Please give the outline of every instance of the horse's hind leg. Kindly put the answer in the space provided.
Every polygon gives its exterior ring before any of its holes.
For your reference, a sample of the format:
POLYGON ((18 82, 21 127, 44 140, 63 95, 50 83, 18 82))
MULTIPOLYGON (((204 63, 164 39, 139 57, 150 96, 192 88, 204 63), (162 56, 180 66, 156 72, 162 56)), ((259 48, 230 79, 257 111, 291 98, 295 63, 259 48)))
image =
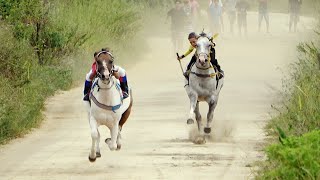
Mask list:
POLYGON ((94 162, 96 159, 96 145, 98 138, 99 134, 98 132, 96 120, 92 117, 90 117, 90 123, 91 131, 92 143, 91 150, 89 156, 89 160, 90 162, 94 162))
POLYGON ((204 129, 204 132, 208 134, 211 133, 211 124, 213 119, 214 111, 216 107, 217 103, 217 101, 211 101, 209 104, 209 110, 207 116, 207 125, 204 129))
POLYGON ((119 126, 119 129, 117 139, 117 149, 115 150, 120 150, 121 148, 121 129, 119 126))
POLYGON ((130 104, 128 108, 122 115, 120 120, 119 125, 121 128, 121 130, 124 124, 125 124, 128 119, 130 115, 133 102, 132 92, 130 89, 130 104))

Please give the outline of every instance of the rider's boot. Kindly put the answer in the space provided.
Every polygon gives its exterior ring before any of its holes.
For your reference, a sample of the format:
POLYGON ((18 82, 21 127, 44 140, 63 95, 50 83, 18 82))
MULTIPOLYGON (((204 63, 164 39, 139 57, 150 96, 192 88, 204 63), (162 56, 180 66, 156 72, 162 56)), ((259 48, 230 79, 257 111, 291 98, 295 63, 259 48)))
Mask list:
POLYGON ((84 86, 84 92, 83 90, 84 96, 83 100, 86 101, 90 101, 89 98, 90 91, 91 89, 92 81, 87 81, 86 79, 84 86))
POLYGON ((184 77, 188 80, 189 78, 190 70, 187 70, 187 71, 183 73, 184 77))
POLYGON ((120 79, 120 85, 123 95, 123 99, 127 98, 129 95, 129 90, 127 82, 127 79, 125 75, 124 77, 120 77, 119 81, 120 79))
POLYGON ((223 71, 218 63, 217 59, 213 59, 211 62, 212 65, 216 67, 219 73, 218 75, 219 79, 223 78, 224 76, 224 71, 223 71))
POLYGON ((219 79, 220 79, 224 77, 224 72, 221 68, 220 66, 218 67, 217 68, 219 72, 219 77, 218 75, 219 79))

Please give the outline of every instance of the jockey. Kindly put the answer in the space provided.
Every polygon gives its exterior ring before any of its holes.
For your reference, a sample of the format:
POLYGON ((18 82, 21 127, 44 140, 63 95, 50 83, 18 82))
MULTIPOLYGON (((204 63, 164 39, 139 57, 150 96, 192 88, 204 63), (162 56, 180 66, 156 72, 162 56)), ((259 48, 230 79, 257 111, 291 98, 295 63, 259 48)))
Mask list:
MULTIPOLYGON (((122 90, 124 99, 128 97, 129 95, 129 90, 128 86, 127 81, 126 71, 122 68, 120 66, 114 65, 113 70, 113 76, 120 80, 120 86, 122 90)), ((91 69, 87 75, 86 74, 86 78, 84 86, 84 96, 83 100, 85 101, 89 101, 89 96, 92 84, 92 82, 96 76, 97 72, 96 65, 96 61, 93 62, 91 69)), ((105 51, 109 52, 109 49, 105 48, 104 48, 100 51, 105 51)), ((95 57, 97 53, 94 53, 94 57, 95 57)))
MULTIPOLYGON (((191 53, 192 53, 195 48, 196 50, 197 44, 197 40, 199 36, 194 32, 193 32, 189 34, 188 39, 190 43, 190 46, 187 52, 183 55, 179 57, 177 57, 177 61, 178 59, 179 61, 190 54, 191 53)), ((216 67, 220 74, 219 78, 222 78, 224 74, 224 73, 219 64, 218 63, 217 59, 215 57, 215 51, 214 47, 211 47, 210 52, 210 61, 212 65, 216 67)), ((184 76, 188 79, 189 74, 192 66, 196 61, 197 59, 195 54, 194 54, 191 59, 187 67, 186 73, 185 71, 184 76)), ((212 41, 212 38, 209 40, 212 41)))

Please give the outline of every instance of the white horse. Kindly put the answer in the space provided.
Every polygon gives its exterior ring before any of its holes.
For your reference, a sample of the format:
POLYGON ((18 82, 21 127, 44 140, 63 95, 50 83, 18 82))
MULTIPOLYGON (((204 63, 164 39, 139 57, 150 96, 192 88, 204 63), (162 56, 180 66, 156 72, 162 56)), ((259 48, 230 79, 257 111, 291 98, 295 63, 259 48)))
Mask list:
POLYGON ((190 108, 189 119, 187 120, 187 124, 194 124, 194 114, 198 125, 198 130, 201 135, 203 126, 201 120, 201 115, 199 109, 199 102, 203 101, 207 102, 209 106, 209 110, 207 116, 207 122, 204 131, 207 135, 211 133, 211 123, 213 119, 214 110, 217 104, 220 91, 223 85, 224 78, 220 79, 216 77, 219 75, 217 71, 210 62, 210 49, 215 46, 203 32, 197 41, 197 45, 196 52, 197 60, 191 69, 189 76, 189 81, 185 82, 189 84, 185 86, 186 91, 190 100, 190 108))
POLYGON ((101 157, 100 149, 99 145, 100 139, 100 134, 98 128, 100 125, 104 125, 108 127, 110 131, 111 137, 106 139, 105 141, 111 150, 120 150, 121 147, 120 134, 122 126, 128 118, 131 110, 132 102, 132 95, 130 90, 129 97, 123 100, 122 97, 122 93, 120 87, 117 82, 117 79, 112 75, 113 67, 112 55, 105 51, 100 51, 95 57, 97 65, 97 78, 95 79, 93 87, 90 95, 91 103, 91 107, 88 101, 87 107, 89 108, 88 111, 89 121, 91 129, 92 144, 91 149, 89 156, 90 163, 96 161, 96 157, 101 157))

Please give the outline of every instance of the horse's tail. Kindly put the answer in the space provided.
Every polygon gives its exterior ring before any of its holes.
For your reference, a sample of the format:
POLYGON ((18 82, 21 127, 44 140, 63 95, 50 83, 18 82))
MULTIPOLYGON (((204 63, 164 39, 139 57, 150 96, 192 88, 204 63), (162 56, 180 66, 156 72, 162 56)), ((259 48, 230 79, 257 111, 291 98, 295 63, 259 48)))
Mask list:
POLYGON ((122 127, 126 122, 128 119, 130 115, 133 102, 132 91, 132 89, 130 89, 130 104, 126 111, 123 113, 119 122, 119 125, 122 130, 122 127))

